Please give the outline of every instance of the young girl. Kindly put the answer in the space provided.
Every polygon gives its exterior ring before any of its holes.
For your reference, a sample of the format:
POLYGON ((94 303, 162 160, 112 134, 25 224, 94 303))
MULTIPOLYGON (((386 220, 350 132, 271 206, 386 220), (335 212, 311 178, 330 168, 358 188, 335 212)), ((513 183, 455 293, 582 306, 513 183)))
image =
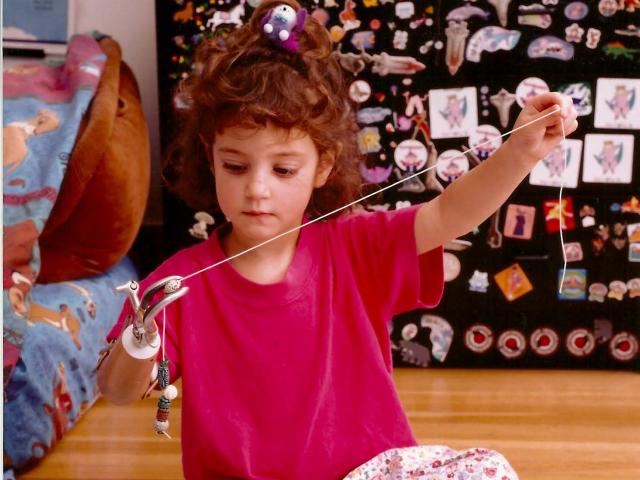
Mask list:
MULTIPOLYGON (((143 281, 140 290, 169 275, 183 276, 190 291, 166 308, 166 325, 158 315, 172 380, 182 377, 182 438, 185 478, 338 479, 354 471, 351 478, 370 478, 408 465, 433 477, 468 468, 477 468, 474 478, 518 478, 498 453, 477 449, 462 454, 443 448, 418 447, 393 384, 388 324, 394 314, 438 304, 443 288, 442 245, 479 225, 502 204, 535 164, 576 128, 576 113, 569 98, 552 92, 536 97, 522 110, 516 126, 553 113, 513 134, 494 155, 452 184, 440 196, 427 203, 391 212, 341 214, 305 227, 211 269, 193 274, 353 201, 361 195, 354 111, 348 100, 340 67, 331 53, 329 34, 318 22, 299 13, 300 7, 294 0, 265 0, 258 6, 249 23, 227 37, 222 45, 211 42, 200 50, 198 71, 182 93, 188 118, 165 171, 169 185, 196 209, 219 208, 228 220, 206 241, 177 253, 143 281), (271 19, 290 21, 280 4, 293 8, 296 24, 288 23, 288 38, 270 33, 271 19)), ((119 376, 148 386, 148 372, 100 367, 102 385, 119 376)), ((132 308, 127 305, 110 337, 116 338, 132 308)), ((104 395, 115 401, 123 392, 108 391, 104 395)))

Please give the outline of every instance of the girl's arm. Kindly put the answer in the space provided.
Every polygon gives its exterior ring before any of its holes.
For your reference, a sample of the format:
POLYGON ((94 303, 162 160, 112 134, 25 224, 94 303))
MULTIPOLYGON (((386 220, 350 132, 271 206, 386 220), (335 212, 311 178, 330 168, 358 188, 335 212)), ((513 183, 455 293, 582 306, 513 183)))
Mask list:
POLYGON ((482 223, 502 205, 540 159, 544 158, 563 139, 561 121, 563 122, 565 135, 570 135, 577 127, 577 114, 569 97, 556 93, 545 93, 534 98, 526 105, 517 120, 514 127, 523 125, 554 110, 559 111, 516 132, 492 155, 485 161, 459 178, 446 188, 443 193, 420 208, 416 216, 415 231, 418 254, 424 253, 462 235, 467 233, 482 223))

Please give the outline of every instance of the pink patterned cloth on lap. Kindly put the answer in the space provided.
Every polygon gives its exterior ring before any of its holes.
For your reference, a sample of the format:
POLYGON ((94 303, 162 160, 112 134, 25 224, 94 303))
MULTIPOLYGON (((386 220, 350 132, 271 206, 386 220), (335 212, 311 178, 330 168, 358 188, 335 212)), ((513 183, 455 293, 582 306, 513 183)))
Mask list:
POLYGON ((411 447, 390 449, 378 455, 349 473, 344 480, 401 480, 410 479, 433 480, 447 479, 464 480, 518 480, 518 476, 505 458, 500 454, 492 450, 477 448, 461 451, 454 450, 446 446, 437 445, 411 447))

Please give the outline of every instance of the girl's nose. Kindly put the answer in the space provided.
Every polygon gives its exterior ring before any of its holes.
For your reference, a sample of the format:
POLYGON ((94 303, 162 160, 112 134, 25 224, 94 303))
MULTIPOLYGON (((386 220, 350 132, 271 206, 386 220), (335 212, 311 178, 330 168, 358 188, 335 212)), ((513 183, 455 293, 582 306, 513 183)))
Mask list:
POLYGON ((255 175, 250 178, 248 183, 246 187, 246 195, 250 198, 258 199, 263 198, 267 198, 270 193, 269 187, 263 178, 259 175, 255 175))

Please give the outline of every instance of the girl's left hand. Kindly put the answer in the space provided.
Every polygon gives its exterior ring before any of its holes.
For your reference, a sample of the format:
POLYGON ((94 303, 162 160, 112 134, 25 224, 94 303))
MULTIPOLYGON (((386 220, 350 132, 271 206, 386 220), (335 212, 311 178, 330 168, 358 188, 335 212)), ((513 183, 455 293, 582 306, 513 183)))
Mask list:
POLYGON ((513 149, 520 154, 525 161, 532 167, 540 160, 547 156, 563 139, 562 124, 564 128, 564 133, 566 137, 576 130, 578 125, 577 118, 577 112, 570 97, 556 92, 548 92, 537 96, 528 101, 515 122, 514 129, 543 116, 560 107, 559 112, 550 115, 515 132, 509 137, 508 142, 513 149))

